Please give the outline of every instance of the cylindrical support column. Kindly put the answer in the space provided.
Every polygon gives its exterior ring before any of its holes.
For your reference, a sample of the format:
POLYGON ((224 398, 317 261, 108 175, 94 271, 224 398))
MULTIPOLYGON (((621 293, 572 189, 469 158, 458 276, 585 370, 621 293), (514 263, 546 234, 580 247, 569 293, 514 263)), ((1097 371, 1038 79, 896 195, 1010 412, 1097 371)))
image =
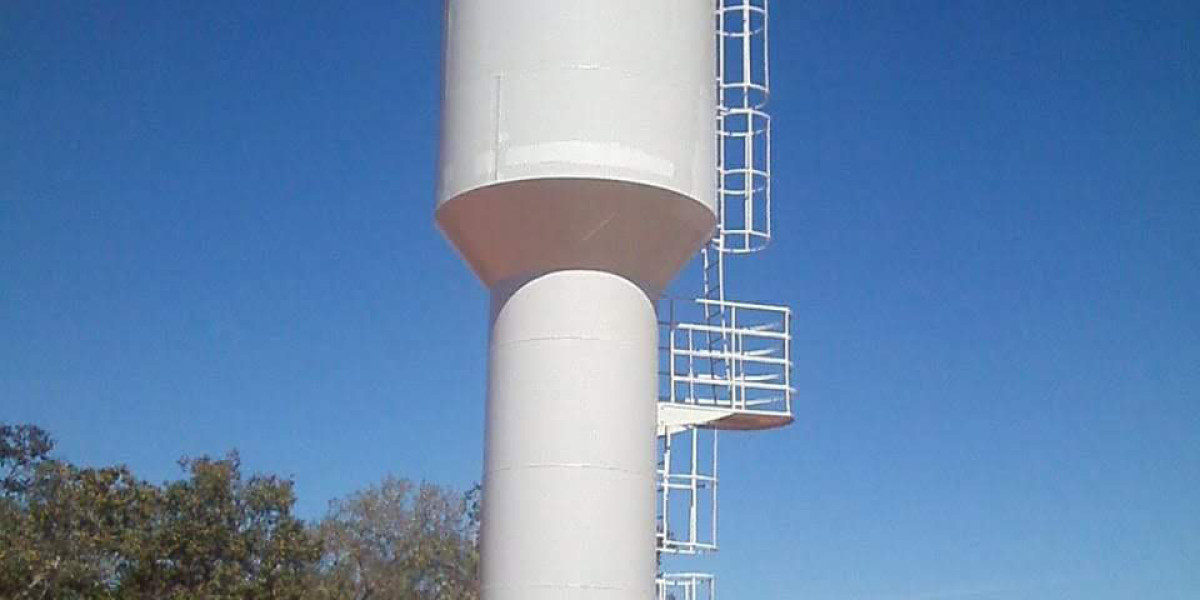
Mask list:
POLYGON ((655 573, 655 399, 657 387, 657 332, 653 302, 641 288, 618 275, 599 271, 566 269, 493 289, 482 528, 482 596, 484 600, 646 600, 653 597, 655 573))

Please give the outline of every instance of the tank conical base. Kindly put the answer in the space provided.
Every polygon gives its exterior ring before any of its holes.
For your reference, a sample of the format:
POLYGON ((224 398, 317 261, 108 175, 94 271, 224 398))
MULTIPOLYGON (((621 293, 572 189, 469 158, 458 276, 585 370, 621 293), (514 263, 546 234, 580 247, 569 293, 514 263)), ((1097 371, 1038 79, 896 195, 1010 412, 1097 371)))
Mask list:
POLYGON ((516 181, 475 189, 443 203, 437 211, 437 223, 483 282, 491 288, 509 280, 565 269, 588 269, 617 273, 652 290, 662 290, 712 234, 717 218, 711 209, 698 201, 664 188, 616 180, 563 178, 516 181))

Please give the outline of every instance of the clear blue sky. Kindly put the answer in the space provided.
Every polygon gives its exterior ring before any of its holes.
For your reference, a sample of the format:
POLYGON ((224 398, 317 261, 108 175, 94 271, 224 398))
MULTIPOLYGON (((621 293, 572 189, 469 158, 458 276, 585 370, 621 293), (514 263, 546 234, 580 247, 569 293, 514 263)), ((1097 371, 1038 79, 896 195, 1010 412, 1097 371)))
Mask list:
MULTIPOLYGON (((1195 600, 1200 587, 1200 2, 908 2, 866 6, 775 0, 773 27, 777 242, 766 253, 733 265, 735 296, 794 306, 798 424, 786 430, 722 438, 722 552, 710 560, 725 598, 852 600, 1195 600)), ((390 472, 466 487, 480 476, 486 296, 431 224, 437 121, 440 1, 415 0, 380 4, 235 2, 5 2, 0 5, 0 421, 38 423, 57 435, 61 457, 89 464, 125 462, 151 481, 175 477, 177 457, 239 449, 249 469, 294 476, 303 516, 318 517, 327 503, 390 472)))

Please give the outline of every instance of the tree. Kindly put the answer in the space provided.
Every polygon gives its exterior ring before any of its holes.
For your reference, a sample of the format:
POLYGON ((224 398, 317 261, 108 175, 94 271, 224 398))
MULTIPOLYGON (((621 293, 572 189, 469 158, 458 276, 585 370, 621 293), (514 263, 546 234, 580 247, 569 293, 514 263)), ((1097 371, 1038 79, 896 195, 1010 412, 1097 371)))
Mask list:
POLYGON ((0 558, 0 597, 17 599, 54 598, 125 598, 300 599, 309 587, 321 555, 320 544, 291 513, 295 500, 291 482, 270 475, 243 479, 236 453, 218 461, 207 457, 180 461, 187 478, 158 487, 137 479, 126 467, 82 468, 48 458, 53 446, 49 436, 35 426, 0 426, 0 558))
POLYGON ((49 453, 53 446, 53 442, 48 433, 38 427, 30 425, 12 426, 0 423, 0 470, 4 476, 0 481, 0 495, 10 498, 20 495, 28 488, 34 471, 38 465, 48 459, 49 453))
POLYGON ((219 459, 204 457, 179 461, 185 477, 156 486, 139 479, 125 466, 85 468, 52 458, 53 440, 45 431, 30 425, 10 426, 0 423, 0 598, 17 600, 130 598, 232 600, 329 600, 334 599, 477 600, 479 487, 465 494, 427 483, 417 484, 393 477, 334 503, 325 519, 310 528, 292 515, 295 499, 292 481, 269 475, 243 476, 236 452, 219 459))
POLYGON ((53 445, 49 436, 37 427, 27 426, 0 426, 0 466, 6 470, 0 502, 0 596, 8 598, 106 598, 115 595, 121 573, 128 566, 127 551, 134 547, 153 502, 153 488, 136 479, 125 467, 81 468, 48 458, 53 445))
POLYGON ((343 599, 364 600, 399 598, 419 600, 473 600, 478 598, 478 487, 465 495, 427 483, 416 485, 409 481, 389 476, 376 485, 331 504, 329 514, 315 527, 325 547, 320 583, 313 590, 312 599, 343 599))
POLYGON ((167 484, 159 493, 158 507, 149 536, 136 550, 136 557, 122 579, 122 591, 136 593, 139 597, 174 598, 301 599, 312 572, 321 555, 320 544, 291 513, 295 500, 292 482, 272 476, 257 475, 243 480, 238 455, 234 453, 219 461, 206 457, 179 461, 189 478, 167 484))

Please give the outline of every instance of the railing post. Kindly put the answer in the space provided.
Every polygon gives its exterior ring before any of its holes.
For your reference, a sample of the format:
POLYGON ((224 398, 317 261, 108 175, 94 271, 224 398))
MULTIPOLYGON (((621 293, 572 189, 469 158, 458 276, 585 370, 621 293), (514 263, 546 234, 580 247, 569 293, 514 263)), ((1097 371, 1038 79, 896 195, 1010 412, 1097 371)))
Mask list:
POLYGON ((698 453, 699 439, 698 430, 694 427, 690 429, 691 447, 691 472, 690 479, 691 491, 689 519, 689 534, 690 542, 695 545, 699 543, 698 522, 699 486, 699 476, 698 453))
POLYGON ((669 301, 669 305, 673 307, 668 310, 669 318, 667 334, 668 338, 668 350, 667 359, 669 363, 668 370, 669 375, 668 380, 668 384, 669 390, 668 395, 671 403, 677 402, 676 393, 676 345, 675 341, 676 331, 676 324, 674 318, 673 301, 669 301))
POLYGON ((791 379, 792 371, 791 346, 791 329, 790 325, 791 315, 791 310, 786 310, 784 322, 784 366, 785 389, 784 393, 785 401, 785 408, 788 414, 792 413, 791 397, 792 393, 791 379))
POLYGON ((730 381, 730 405, 737 410, 745 409, 745 386, 737 384, 742 375, 742 349, 743 343, 742 332, 738 328, 738 307, 733 305, 730 309, 730 372, 726 373, 730 381))

